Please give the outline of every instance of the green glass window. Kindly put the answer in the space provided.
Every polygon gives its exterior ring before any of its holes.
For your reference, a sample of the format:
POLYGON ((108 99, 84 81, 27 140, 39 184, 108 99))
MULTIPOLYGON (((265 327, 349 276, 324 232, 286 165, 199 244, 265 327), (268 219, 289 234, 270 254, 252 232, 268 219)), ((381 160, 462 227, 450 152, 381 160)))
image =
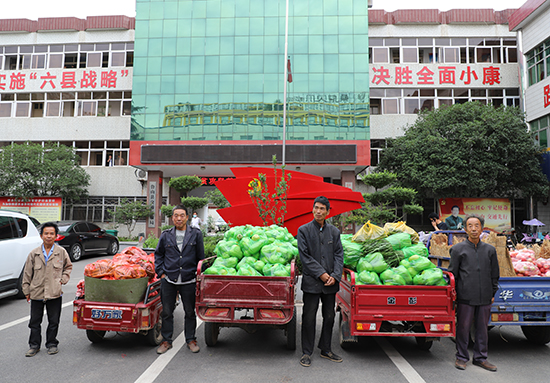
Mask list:
MULTIPOLYGON (((131 137, 148 140, 280 140, 282 129, 284 74, 287 59, 284 55, 285 45, 285 2, 254 0, 211 0, 205 1, 171 0, 160 1, 140 0, 136 8, 136 19, 133 91, 133 104, 142 111, 135 114, 135 129, 142 129, 131 137), (179 105, 177 113, 169 106, 179 105)), ((369 138, 369 98, 367 0, 293 0, 290 4, 288 45, 292 79, 287 88, 288 117, 287 140, 365 140, 369 138)), ((533 77, 537 78, 547 65, 547 54, 533 59, 533 77)))

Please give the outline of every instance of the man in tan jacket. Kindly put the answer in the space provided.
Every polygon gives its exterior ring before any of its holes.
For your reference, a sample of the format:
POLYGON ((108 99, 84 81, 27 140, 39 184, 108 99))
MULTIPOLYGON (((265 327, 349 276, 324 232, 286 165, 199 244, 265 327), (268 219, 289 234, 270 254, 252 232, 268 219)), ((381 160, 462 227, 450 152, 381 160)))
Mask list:
POLYGON ((27 300, 31 305, 31 311, 29 325, 30 331, 29 344, 30 348, 25 355, 30 358, 39 352, 41 343, 41 324, 45 307, 48 317, 48 325, 46 333, 46 346, 50 355, 56 354, 58 350, 58 342, 57 337, 62 305, 62 285, 68 283, 73 266, 65 249, 54 243, 59 231, 58 226, 52 222, 47 222, 41 228, 40 234, 43 241, 42 245, 32 250, 28 256, 24 269, 22 289, 27 300))

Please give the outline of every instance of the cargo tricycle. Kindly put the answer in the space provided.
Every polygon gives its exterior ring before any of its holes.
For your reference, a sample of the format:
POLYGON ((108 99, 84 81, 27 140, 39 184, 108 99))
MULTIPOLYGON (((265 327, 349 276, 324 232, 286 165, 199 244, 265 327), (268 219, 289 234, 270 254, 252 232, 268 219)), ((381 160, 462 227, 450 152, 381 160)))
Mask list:
POLYGON ((290 277, 262 276, 210 275, 203 273, 203 269, 217 257, 211 257, 199 262, 197 269, 196 309, 197 315, 204 322, 205 338, 206 345, 211 347, 216 345, 221 327, 239 327, 251 333, 262 327, 270 327, 284 330, 287 338, 286 345, 288 349, 294 350, 296 346, 296 330, 295 287, 297 278, 295 261, 291 261, 291 270, 290 277))
POLYGON ((398 336, 415 337, 418 347, 424 350, 430 350, 434 340, 438 340, 442 337, 455 337, 455 313, 454 302, 456 298, 454 275, 445 272, 449 281, 449 286, 436 286, 412 285, 400 286, 378 285, 362 285, 356 284, 355 273, 344 267, 343 277, 340 283, 340 289, 336 296, 337 309, 340 313, 340 344, 342 348, 346 348, 357 342, 359 336, 398 336))
MULTIPOLYGON (((117 302, 103 301, 87 300, 85 295, 83 299, 74 299, 73 304, 73 324, 81 329, 85 329, 87 337, 91 342, 96 343, 103 341, 106 332, 111 331, 129 333, 136 333, 145 336, 147 343, 153 346, 159 345, 162 341, 161 328, 161 317, 162 307, 160 295, 160 280, 147 285, 144 296, 136 303, 132 302, 128 303, 120 302, 124 299, 112 299, 117 302)), ((104 282, 125 282, 123 281, 113 281, 105 280, 104 282)))

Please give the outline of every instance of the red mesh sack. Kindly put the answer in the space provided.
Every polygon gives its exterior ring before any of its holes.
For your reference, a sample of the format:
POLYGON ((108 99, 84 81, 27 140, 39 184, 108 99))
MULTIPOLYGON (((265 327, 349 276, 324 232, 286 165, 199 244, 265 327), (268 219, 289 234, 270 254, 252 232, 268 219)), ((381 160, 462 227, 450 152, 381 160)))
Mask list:
POLYGON ((131 279, 147 277, 147 273, 145 271, 141 266, 132 264, 122 264, 116 266, 113 271, 114 279, 120 280, 121 279, 131 279))
POLYGON ((103 259, 89 264, 85 266, 84 273, 85 276, 96 278, 102 278, 111 275, 113 268, 113 264, 111 260, 107 259, 103 259))

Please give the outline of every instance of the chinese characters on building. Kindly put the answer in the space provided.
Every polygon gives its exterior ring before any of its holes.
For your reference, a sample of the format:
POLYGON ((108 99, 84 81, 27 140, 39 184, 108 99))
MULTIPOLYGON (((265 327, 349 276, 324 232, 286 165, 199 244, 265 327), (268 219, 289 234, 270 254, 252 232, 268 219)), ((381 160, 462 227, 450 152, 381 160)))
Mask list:
POLYGON ((420 70, 415 72, 408 66, 394 66, 394 73, 391 73, 391 68, 387 68, 382 66, 372 68, 373 74, 371 83, 377 85, 383 84, 388 85, 443 85, 447 84, 458 85, 469 85, 476 81, 481 80, 482 85, 491 85, 500 84, 501 78, 500 68, 491 66, 482 68, 482 73, 468 65, 465 69, 459 69, 455 66, 437 66, 437 74, 425 65, 420 70))
POLYGON ((549 106, 550 106, 550 85, 546 85, 544 88, 544 106, 545 108, 549 106))
POLYGON ((70 71, 63 71, 60 75, 52 74, 48 70, 44 75, 37 72, 26 73, 20 72, 12 72, 9 77, 5 74, 0 74, 0 90, 24 90, 29 86, 31 82, 38 82, 41 90, 68 89, 86 89, 117 88, 117 78, 128 77, 128 70, 121 70, 120 74, 114 70, 105 70, 101 71, 91 70, 86 70, 82 72, 70 71))

